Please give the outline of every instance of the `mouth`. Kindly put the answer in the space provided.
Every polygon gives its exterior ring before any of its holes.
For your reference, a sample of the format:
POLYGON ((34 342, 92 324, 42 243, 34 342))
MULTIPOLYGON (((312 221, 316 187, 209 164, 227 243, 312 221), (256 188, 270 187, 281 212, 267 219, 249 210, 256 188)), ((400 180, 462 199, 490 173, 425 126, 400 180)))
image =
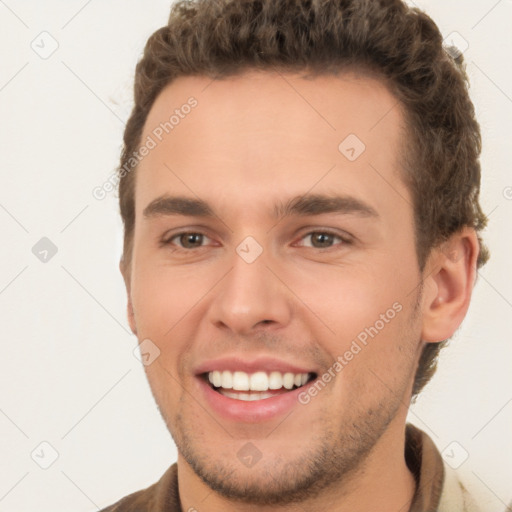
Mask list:
POLYGON ((211 389, 227 398, 246 402, 266 400, 275 397, 289 393, 307 385, 317 377, 316 373, 299 373, 272 371, 273 372, 259 371, 249 373, 242 371, 216 370, 201 374, 201 378, 208 384, 211 389))

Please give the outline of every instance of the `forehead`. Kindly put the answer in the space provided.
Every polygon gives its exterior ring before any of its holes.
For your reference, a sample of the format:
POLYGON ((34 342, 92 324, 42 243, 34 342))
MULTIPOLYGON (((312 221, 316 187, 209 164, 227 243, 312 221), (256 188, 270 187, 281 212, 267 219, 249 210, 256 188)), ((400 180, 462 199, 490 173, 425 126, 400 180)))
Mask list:
POLYGON ((221 198, 230 192, 250 189, 255 196, 285 191, 301 193, 314 186, 317 193, 341 186, 350 194, 356 189, 379 200, 376 185, 382 190, 386 182, 403 189, 398 195, 407 194, 399 182, 400 152, 404 137, 404 121, 400 104, 380 80, 353 73, 305 78, 297 74, 274 72, 251 71, 242 75, 218 80, 202 76, 178 78, 161 92, 150 111, 143 130, 142 141, 154 140, 155 146, 139 164, 137 182, 138 211, 158 193, 181 192, 189 195, 195 191, 221 198))

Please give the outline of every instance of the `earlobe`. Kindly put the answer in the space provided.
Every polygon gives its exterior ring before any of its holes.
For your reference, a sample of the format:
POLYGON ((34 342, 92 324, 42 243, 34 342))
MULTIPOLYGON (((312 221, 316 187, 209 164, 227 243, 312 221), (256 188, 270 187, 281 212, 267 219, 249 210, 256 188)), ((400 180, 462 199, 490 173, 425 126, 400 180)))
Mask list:
POLYGON ((479 249, 478 240, 474 229, 465 228, 452 236, 439 247, 433 250, 424 272, 427 292, 424 297, 422 339, 427 342, 439 342, 450 338, 461 324, 468 310, 476 274, 476 265, 479 249))

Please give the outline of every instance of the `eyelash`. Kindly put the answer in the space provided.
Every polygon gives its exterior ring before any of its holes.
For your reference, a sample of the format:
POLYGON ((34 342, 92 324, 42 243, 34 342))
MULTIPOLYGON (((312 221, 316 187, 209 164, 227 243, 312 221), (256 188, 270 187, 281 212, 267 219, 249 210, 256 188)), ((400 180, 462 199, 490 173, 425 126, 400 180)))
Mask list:
MULTIPOLYGON (((354 242, 347 237, 344 237, 337 233, 333 232, 329 230, 314 230, 306 233, 302 236, 300 240, 302 240, 307 237, 316 234, 328 235, 338 239, 342 242, 340 245, 350 245, 354 242)), ((177 238, 179 238, 184 235, 200 235, 204 237, 209 238, 206 234, 197 231, 183 231, 174 234, 169 238, 163 240, 159 245, 164 246, 172 245, 172 241, 177 238)), ((194 250, 201 249, 206 246, 202 245, 201 246, 192 248, 186 248, 177 246, 176 251, 190 252, 194 250)), ((316 249, 322 251, 327 251, 335 248, 337 246, 334 245, 326 248, 322 248, 308 247, 306 248, 312 249, 316 249)))

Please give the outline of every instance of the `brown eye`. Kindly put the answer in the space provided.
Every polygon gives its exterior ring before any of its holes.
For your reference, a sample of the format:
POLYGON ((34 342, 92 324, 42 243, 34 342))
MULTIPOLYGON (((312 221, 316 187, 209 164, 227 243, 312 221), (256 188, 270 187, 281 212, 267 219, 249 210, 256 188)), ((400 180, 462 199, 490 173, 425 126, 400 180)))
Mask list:
POLYGON ((180 243, 183 248, 192 249, 197 247, 201 247, 205 235, 198 233, 183 233, 174 238, 178 238, 180 243))
POLYGON ((310 239, 310 244, 305 244, 306 246, 320 249, 325 248, 329 248, 336 244, 336 240, 343 242, 345 241, 338 235, 333 234, 328 232, 312 232, 305 235, 304 240, 310 239))
POLYGON ((332 235, 328 233, 313 233, 311 236, 312 245, 316 247, 323 248, 330 246, 331 246, 335 237, 332 235))

